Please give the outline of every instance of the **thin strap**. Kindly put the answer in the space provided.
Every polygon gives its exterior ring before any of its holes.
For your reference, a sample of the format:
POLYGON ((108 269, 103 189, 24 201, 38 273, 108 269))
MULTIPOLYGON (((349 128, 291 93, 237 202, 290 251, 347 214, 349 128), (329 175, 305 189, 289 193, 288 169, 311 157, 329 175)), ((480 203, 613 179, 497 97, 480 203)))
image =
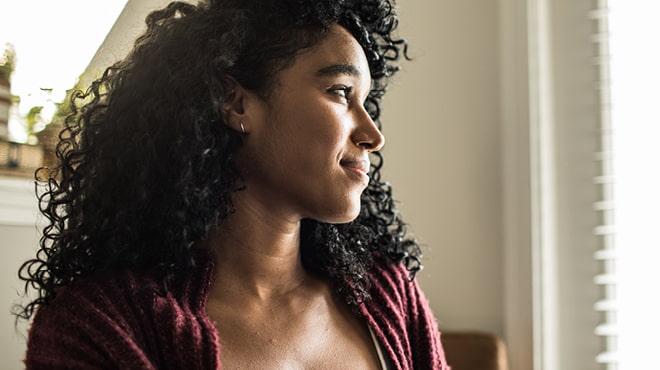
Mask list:
POLYGON ((383 352, 381 345, 377 339, 371 327, 368 327, 372 340, 376 349, 379 360, 381 366, 380 366, 382 370, 386 370, 388 369, 387 362, 386 362, 384 357, 383 352))

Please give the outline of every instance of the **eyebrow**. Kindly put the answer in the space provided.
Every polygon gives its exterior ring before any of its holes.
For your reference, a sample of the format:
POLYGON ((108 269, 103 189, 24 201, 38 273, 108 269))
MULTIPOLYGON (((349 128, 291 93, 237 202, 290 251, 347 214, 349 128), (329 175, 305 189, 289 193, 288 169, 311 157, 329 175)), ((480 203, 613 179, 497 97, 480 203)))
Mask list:
POLYGON ((350 64, 335 64, 320 69, 316 73, 317 76, 327 76, 346 75, 350 76, 359 77, 361 73, 356 67, 350 64))

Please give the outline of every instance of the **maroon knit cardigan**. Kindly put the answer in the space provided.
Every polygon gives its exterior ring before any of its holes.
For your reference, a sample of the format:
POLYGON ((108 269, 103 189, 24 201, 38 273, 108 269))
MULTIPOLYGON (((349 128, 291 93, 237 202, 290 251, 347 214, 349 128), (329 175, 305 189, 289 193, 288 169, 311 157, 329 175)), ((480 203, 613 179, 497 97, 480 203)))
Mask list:
MULTIPOLYGON (((25 364, 30 369, 220 369, 221 356, 217 330, 206 313, 206 302, 214 274, 214 263, 210 253, 201 253, 198 257, 198 266, 187 278, 175 281, 166 297, 154 293, 155 282, 148 279, 146 275, 128 271, 99 273, 93 278, 81 279, 59 290, 55 299, 50 303, 38 309, 30 329, 25 364)), ((372 299, 360 305, 359 310, 377 337, 391 366, 396 369, 448 369, 435 320, 417 283, 407 281, 408 272, 399 265, 377 263, 369 274, 373 283, 371 293, 372 299)))

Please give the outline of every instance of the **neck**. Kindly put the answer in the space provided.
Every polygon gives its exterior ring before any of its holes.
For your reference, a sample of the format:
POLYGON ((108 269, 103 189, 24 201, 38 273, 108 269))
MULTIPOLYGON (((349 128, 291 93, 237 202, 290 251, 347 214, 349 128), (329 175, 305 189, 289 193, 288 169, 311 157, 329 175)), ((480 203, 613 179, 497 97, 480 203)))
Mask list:
POLYGON ((309 279, 309 273, 303 268, 300 256, 300 220, 280 217, 238 197, 234 201, 237 211, 229 216, 218 226, 214 228, 203 242, 203 246, 211 250, 216 259, 216 273, 213 294, 256 298, 262 300, 284 295, 295 290, 309 279))

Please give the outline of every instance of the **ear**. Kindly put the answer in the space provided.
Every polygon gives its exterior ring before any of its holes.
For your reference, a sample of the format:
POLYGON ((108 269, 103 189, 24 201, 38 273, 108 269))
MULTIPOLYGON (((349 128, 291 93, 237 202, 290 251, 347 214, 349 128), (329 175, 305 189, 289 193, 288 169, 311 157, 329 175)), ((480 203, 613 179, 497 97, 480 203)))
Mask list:
POLYGON ((254 123, 255 118, 259 116, 259 112, 254 110, 260 107, 261 98, 254 92, 245 88, 232 77, 228 77, 229 84, 233 89, 232 93, 228 95, 226 100, 221 107, 225 124, 238 133, 247 134, 250 132, 250 128, 254 123))

